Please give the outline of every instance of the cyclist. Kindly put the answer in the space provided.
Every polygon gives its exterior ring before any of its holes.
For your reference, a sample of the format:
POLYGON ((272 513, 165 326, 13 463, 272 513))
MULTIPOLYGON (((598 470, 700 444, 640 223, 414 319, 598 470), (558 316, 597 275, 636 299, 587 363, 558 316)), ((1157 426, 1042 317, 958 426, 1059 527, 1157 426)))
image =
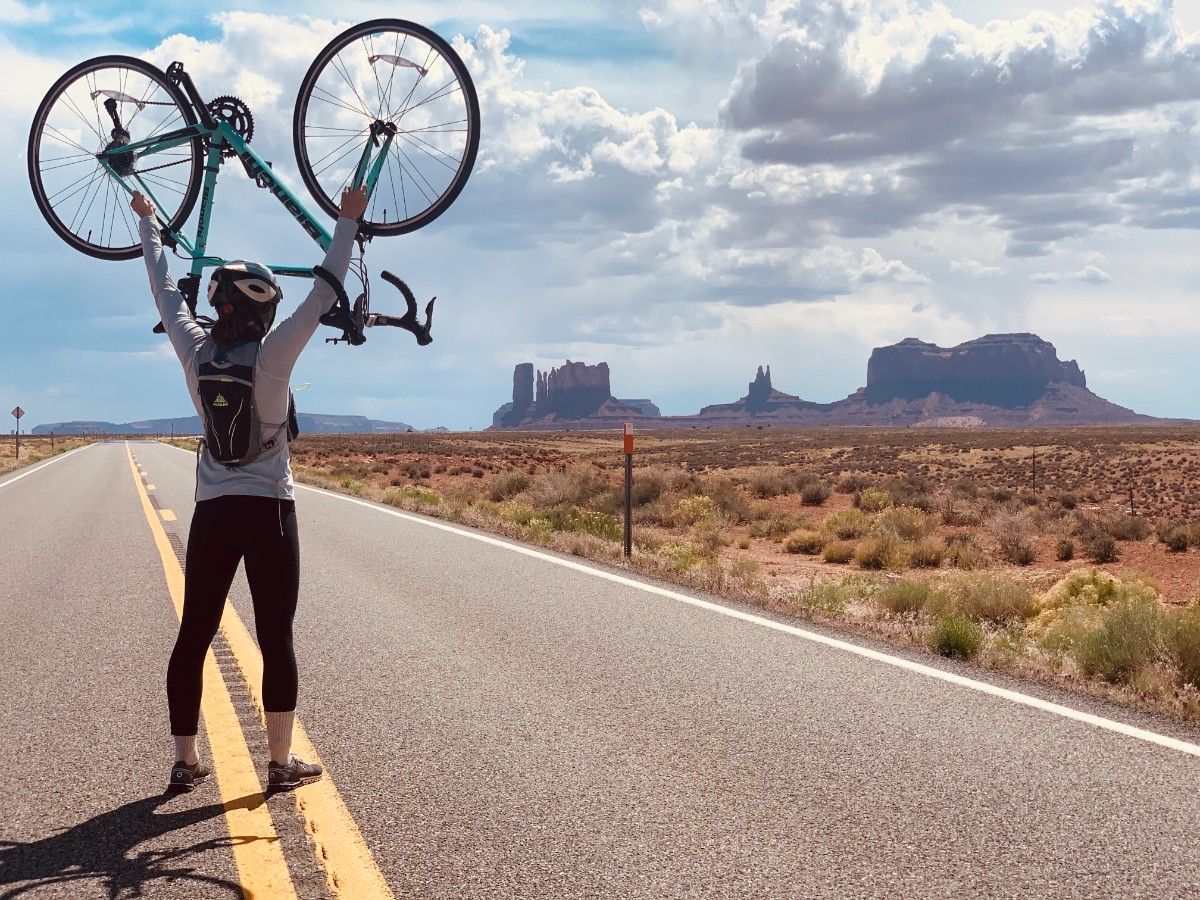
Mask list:
MULTIPOLYGON (((268 789, 291 789, 321 777, 322 767, 299 760, 290 752, 299 685, 292 633, 299 592, 299 546, 287 436, 290 396, 288 386, 294 363, 335 299, 334 289, 318 279, 298 308, 272 328, 282 291, 267 267, 243 261, 231 262, 214 271, 207 294, 217 316, 209 334, 198 324, 170 276, 157 227, 155 204, 135 191, 130 206, 136 214, 150 283, 161 319, 184 370, 191 398, 206 427, 206 440, 197 462, 196 504, 188 540, 183 616, 167 672, 168 705, 175 750, 169 788, 188 792, 209 775, 196 750, 204 658, 217 629, 237 565, 243 560, 253 603, 256 632, 264 664, 262 691, 269 752, 268 789)), ((366 209, 366 191, 346 189, 341 196, 340 216, 322 266, 342 281, 347 273, 358 219, 366 209)))

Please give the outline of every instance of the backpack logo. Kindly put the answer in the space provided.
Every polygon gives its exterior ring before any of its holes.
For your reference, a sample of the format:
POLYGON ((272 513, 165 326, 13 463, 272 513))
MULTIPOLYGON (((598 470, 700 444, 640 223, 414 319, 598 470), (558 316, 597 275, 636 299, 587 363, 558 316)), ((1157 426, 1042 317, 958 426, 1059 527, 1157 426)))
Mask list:
POLYGON ((229 405, 225 398, 219 393, 213 402, 213 407, 226 407, 229 405))

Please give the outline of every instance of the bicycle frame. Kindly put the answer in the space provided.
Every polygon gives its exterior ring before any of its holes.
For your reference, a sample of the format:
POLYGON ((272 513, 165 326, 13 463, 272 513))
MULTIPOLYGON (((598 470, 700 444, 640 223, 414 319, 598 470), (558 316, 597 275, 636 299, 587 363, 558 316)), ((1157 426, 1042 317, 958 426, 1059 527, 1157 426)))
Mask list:
MULTIPOLYGON (((207 142, 195 238, 159 219, 163 244, 178 252, 180 247, 191 261, 190 273, 179 280, 178 286, 194 316, 202 270, 227 264, 228 260, 206 253, 219 171, 226 158, 237 157, 256 186, 268 190, 318 246, 327 251, 332 243, 332 233, 275 174, 270 163, 262 158, 230 123, 215 118, 180 63, 173 63, 165 74, 181 88, 199 121, 173 131, 130 143, 121 143, 119 137, 129 140, 112 97, 104 105, 113 122, 113 142, 96 156, 102 169, 131 196, 137 190, 162 209, 150 179, 143 176, 159 167, 137 171, 136 161, 201 139, 207 142)), ((429 343, 433 300, 426 305, 424 325, 417 318, 416 300, 404 282, 385 270, 382 277, 401 290, 408 312, 398 317, 370 312, 365 269, 360 270, 364 291, 352 305, 342 284, 319 266, 267 265, 277 275, 316 278, 326 281, 335 292, 336 304, 321 316, 321 323, 343 330, 343 337, 326 340, 358 345, 366 341, 362 329, 376 325, 391 325, 413 332, 421 346, 429 343)), ((398 130, 394 124, 376 120, 370 128, 348 188, 365 187, 370 198, 398 130)), ((357 237, 361 251, 371 235, 360 227, 357 237)))

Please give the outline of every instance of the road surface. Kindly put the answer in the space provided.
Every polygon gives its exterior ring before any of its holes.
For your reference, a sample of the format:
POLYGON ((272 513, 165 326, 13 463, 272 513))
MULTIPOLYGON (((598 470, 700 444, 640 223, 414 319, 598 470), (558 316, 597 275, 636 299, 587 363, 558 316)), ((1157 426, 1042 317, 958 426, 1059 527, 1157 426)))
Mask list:
POLYGON ((1193 729, 1094 701, 837 634, 747 606, 707 598, 391 509, 306 488, 297 492, 304 576, 296 631, 301 677, 301 749, 318 754, 330 777, 291 794, 262 796, 266 751, 257 702, 258 659, 249 594, 239 574, 206 681, 201 755, 216 762, 216 777, 188 796, 163 794, 171 758, 163 675, 177 625, 181 559, 192 507, 193 457, 153 442, 110 442, 85 448, 0 478, 0 898, 420 897, 424 898, 1183 897, 1200 895, 1200 747, 1193 729))

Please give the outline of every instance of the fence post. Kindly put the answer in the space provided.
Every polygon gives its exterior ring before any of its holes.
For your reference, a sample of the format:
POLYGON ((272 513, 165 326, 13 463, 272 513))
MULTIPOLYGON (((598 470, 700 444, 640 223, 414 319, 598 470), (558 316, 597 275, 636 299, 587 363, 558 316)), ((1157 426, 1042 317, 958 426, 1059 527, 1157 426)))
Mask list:
POLYGON ((623 448, 625 456, 625 507, 624 530, 624 558, 630 558, 632 550, 632 486, 633 454, 633 428, 631 423, 625 423, 623 431, 623 448))

